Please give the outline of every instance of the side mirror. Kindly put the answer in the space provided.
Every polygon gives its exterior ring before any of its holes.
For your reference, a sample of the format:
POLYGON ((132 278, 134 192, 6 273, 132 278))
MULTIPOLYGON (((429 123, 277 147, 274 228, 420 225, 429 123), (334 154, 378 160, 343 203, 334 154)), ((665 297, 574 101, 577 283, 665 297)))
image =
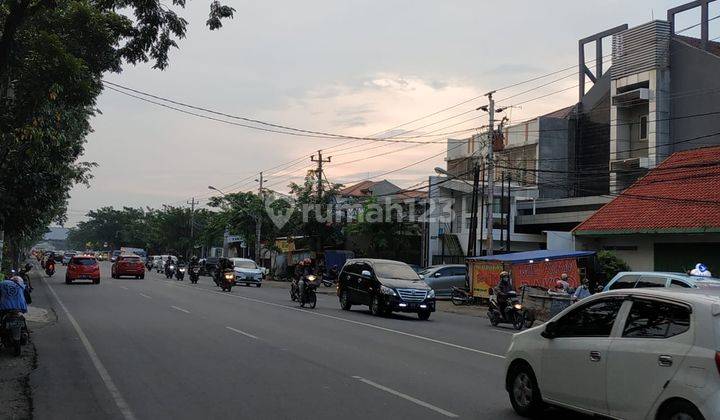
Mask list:
POLYGON ((363 277, 370 278, 372 276, 370 271, 366 270, 364 270, 361 272, 361 276, 363 277))
POLYGON ((494 289, 492 288, 488 288, 488 295, 490 296, 494 295, 494 289))
POLYGON ((544 331, 541 334, 544 338, 551 339, 555 338, 557 334, 557 327, 555 322, 548 322, 546 326, 544 331))

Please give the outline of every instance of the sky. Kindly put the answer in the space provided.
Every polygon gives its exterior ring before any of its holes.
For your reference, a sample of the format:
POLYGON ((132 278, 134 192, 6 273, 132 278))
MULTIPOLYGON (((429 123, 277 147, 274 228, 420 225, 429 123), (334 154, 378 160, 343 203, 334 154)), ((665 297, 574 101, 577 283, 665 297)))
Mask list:
MULTIPOLYGON (((190 22, 187 35, 171 53, 169 68, 161 72, 148 65, 126 66, 121 74, 106 74, 106 80, 141 91, 231 115, 251 118, 299 128, 362 137, 389 136, 412 137, 427 144, 320 139, 263 132, 181 113, 106 89, 98 100, 99 115, 94 117, 83 160, 97 163, 90 187, 77 186, 71 191, 67 226, 74 226, 89 210, 104 206, 159 207, 163 205, 185 205, 194 196, 202 205, 210 194, 209 184, 227 192, 257 190, 256 175, 263 170, 268 188, 287 193, 287 184, 301 180, 313 164, 309 157, 320 149, 332 160, 324 166, 328 180, 348 185, 367 179, 386 179, 406 188, 427 180, 436 166, 444 166, 445 139, 469 137, 487 122, 486 114, 475 109, 487 102, 483 94, 494 89, 498 105, 518 105, 501 114, 516 122, 574 104, 578 97, 576 67, 540 80, 507 89, 500 88, 577 65, 577 40, 623 23, 633 26, 666 16, 666 10, 686 1, 614 0, 491 1, 479 0, 389 0, 223 1, 236 9, 235 17, 216 32, 204 27, 210 0, 192 0, 179 13, 190 22), (420 118, 463 102, 467 102, 426 118, 420 118), (527 91, 557 79, 547 86, 527 91)), ((699 11, 679 15, 677 29, 699 23, 699 11)), ((720 2, 711 3, 710 17, 720 14, 720 2)), ((713 25, 710 36, 720 36, 720 25, 713 25)), ((697 36, 698 29, 683 34, 697 36)), ((611 53, 608 39, 604 53, 611 53)), ((230 117, 217 117, 238 123, 230 117)))

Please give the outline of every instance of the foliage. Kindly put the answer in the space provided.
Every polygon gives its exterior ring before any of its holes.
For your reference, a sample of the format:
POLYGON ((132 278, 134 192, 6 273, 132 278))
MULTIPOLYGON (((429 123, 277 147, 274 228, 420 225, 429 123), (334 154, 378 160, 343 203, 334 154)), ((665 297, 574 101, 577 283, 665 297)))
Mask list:
POLYGON ((599 276, 602 284, 606 284, 618 273, 624 271, 629 271, 630 269, 629 265, 610 251, 600 251, 597 253, 597 257, 599 268, 599 276))
MULTIPOLYGON (((89 183, 92 164, 80 161, 87 135, 91 130, 88 118, 97 113, 96 100, 102 89, 102 77, 105 72, 120 72, 124 63, 153 62, 154 68, 165 69, 169 62, 168 53, 186 33, 187 21, 177 14, 177 10, 185 7, 185 0, 172 0, 172 6, 158 0, 7 0, 0 3, 0 197, 0 230, 5 230, 8 243, 14 247, 29 239, 41 228, 52 222, 63 223, 68 192, 77 183, 89 183)), ((212 30, 222 26, 222 19, 233 17, 233 9, 213 0, 206 25, 212 30)))
POLYGON ((350 222, 345 229, 345 233, 353 242, 359 255, 370 257, 401 258, 403 242, 402 238, 412 233, 417 234, 417 225, 404 221, 402 216, 395 212, 388 213, 388 208, 380 205, 375 197, 362 202, 362 209, 357 213, 357 220, 350 222))

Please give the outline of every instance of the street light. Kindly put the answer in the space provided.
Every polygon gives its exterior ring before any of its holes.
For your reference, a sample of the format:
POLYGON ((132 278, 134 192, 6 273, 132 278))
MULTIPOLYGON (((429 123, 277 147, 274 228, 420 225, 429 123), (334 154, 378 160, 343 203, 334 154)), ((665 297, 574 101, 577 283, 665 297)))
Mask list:
POLYGON ((224 196, 226 195, 223 191, 213 186, 208 186, 209 191, 210 190, 213 190, 218 192, 224 196))

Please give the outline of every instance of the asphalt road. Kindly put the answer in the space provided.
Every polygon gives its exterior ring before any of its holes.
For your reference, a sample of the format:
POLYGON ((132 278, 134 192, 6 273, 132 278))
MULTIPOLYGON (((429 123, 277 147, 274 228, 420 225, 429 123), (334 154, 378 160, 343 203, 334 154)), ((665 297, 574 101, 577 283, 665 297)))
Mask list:
POLYGON ((489 326, 483 318, 437 312, 426 322, 414 316, 372 317, 364 307, 342 312, 335 296, 318 295, 317 309, 302 309, 289 299, 286 289, 237 287, 227 294, 212 286, 209 277, 201 277, 199 285, 171 280, 150 272, 144 280, 109 278, 110 263, 101 263, 102 277, 101 284, 64 284, 64 269, 60 266, 54 277, 35 284, 34 305, 54 309, 58 322, 35 333, 33 338, 38 350, 39 367, 31 376, 34 416, 38 419, 168 419, 235 418, 262 419, 418 419, 443 418, 494 419, 518 418, 511 409, 503 384, 504 353, 511 339, 511 331, 489 326))

